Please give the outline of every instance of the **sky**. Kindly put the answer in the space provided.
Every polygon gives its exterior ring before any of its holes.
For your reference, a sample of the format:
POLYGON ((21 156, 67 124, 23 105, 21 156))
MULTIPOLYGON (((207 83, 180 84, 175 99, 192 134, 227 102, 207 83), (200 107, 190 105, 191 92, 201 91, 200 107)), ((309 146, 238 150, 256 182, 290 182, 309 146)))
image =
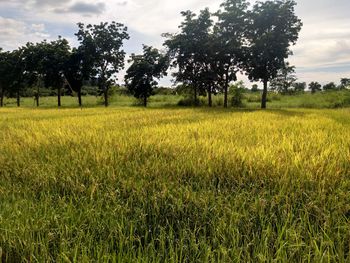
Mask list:
MULTIPOLYGON (((100 0, 95 1, 89 0, 0 0, 0 47, 6 50, 12 50, 29 42, 39 42, 44 39, 55 40, 59 35, 67 39, 73 47, 78 44, 74 33, 78 32, 77 22, 93 23, 116 21, 126 25, 131 38, 125 43, 124 48, 128 55, 132 53, 140 53, 142 49, 142 44, 151 45, 158 48, 162 48, 163 39, 160 34, 168 32, 174 33, 178 31, 178 25, 182 22, 180 11, 191 10, 196 12, 207 7, 213 12, 217 11, 222 0, 100 0)), ((332 81, 338 83, 342 77, 350 77, 350 17, 348 13, 350 9, 350 0, 297 0, 296 13, 303 22, 303 26, 297 44, 292 47, 294 55, 289 57, 289 62, 296 67, 298 81, 304 81, 308 83, 312 81, 317 81, 324 84, 332 81)), ((167 77, 159 83, 163 85, 171 85, 171 77, 167 77)), ((246 85, 251 85, 245 76, 240 74, 239 79, 245 81, 246 85)), ((124 72, 120 72, 118 82, 122 84, 124 72)))

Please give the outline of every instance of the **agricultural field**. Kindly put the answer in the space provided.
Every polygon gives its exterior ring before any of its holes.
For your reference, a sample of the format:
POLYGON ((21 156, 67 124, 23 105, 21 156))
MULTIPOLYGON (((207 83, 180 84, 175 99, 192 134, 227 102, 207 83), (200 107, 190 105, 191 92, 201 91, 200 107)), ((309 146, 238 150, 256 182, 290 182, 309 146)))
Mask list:
POLYGON ((59 109, 0 108, 0 256, 3 262, 256 262, 350 262, 350 109, 275 109, 271 110, 202 108, 154 108, 146 109, 125 106, 108 108, 59 109))

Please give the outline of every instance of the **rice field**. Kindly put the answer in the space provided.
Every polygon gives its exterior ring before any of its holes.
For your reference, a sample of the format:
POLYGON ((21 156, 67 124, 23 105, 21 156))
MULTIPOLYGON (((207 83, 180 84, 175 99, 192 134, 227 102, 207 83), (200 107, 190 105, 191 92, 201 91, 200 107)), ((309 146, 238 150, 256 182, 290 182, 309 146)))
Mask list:
POLYGON ((229 110, 198 108, 143 109, 134 107, 81 109, 0 109, 0 257, 3 262, 350 262, 350 109, 326 110, 296 109, 282 110, 229 110))

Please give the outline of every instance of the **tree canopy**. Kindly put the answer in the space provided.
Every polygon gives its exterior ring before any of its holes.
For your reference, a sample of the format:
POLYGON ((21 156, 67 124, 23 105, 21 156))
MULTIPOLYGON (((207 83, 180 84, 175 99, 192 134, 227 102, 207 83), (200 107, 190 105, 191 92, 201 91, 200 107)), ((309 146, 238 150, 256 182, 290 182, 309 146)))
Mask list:
POLYGON ((95 25, 89 24, 85 26, 82 22, 78 24, 79 30, 76 34, 81 45, 81 49, 88 52, 93 62, 93 68, 94 76, 97 80, 98 86, 104 95, 105 102, 105 106, 108 106, 108 91, 110 87, 114 82, 114 77, 124 66, 125 51, 122 49, 124 41, 130 38, 127 32, 127 27, 120 23, 113 22, 109 23, 106 22, 95 25))
POLYGON ((250 79, 256 81, 262 80, 264 87, 261 107, 266 109, 267 95, 267 88, 268 82, 274 79, 277 75, 279 70, 283 68, 288 57, 291 53, 290 46, 295 44, 298 38, 299 31, 301 30, 302 24, 301 20, 296 16, 294 10, 296 2, 292 0, 274 0, 276 1, 257 2, 249 13, 249 18, 250 22, 247 29, 247 37, 249 42, 249 46, 245 60, 245 68, 250 79))
POLYGON ((147 100, 150 96, 154 94, 154 90, 158 84, 156 80, 167 74, 167 70, 169 65, 167 55, 160 52, 156 49, 148 46, 143 46, 143 55, 137 55, 133 54, 128 62, 133 64, 128 68, 125 78, 126 86, 131 93, 137 98, 142 100, 145 107, 147 106, 147 100))

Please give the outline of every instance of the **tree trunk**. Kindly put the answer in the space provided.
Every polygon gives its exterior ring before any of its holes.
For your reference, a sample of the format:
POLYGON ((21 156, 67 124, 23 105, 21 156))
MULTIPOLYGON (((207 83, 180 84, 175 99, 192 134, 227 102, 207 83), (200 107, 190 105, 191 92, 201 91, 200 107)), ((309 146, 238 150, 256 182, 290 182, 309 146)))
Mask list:
POLYGON ((78 89, 78 99, 79 107, 82 107, 82 100, 81 87, 78 89))
POLYGON ((108 99, 108 89, 106 88, 104 88, 104 103, 105 107, 108 107, 109 106, 108 99))
POLYGON ((4 90, 1 86, 0 97, 0 107, 3 107, 4 95, 4 90))
POLYGON ((17 107, 20 107, 20 93, 21 92, 17 91, 17 97, 16 95, 17 99, 16 97, 17 103, 17 107))
POLYGON ((226 77, 224 89, 224 108, 228 108, 228 83, 229 85, 228 81, 228 77, 226 74, 226 77))
POLYGON ((61 107, 61 87, 58 87, 58 91, 57 89, 58 93, 57 96, 58 94, 58 107, 61 107))
POLYGON ((145 95, 143 99, 144 108, 145 107, 147 107, 147 96, 145 95))
POLYGON ((212 87, 209 87, 208 92, 208 106, 211 107, 212 107, 212 87))
POLYGON ((269 80, 265 79, 263 81, 264 86, 263 89, 262 100, 261 107, 262 109, 266 109, 267 99, 267 87, 268 81, 269 80))
POLYGON ((39 102, 40 95, 39 91, 40 93, 40 89, 38 86, 37 91, 37 93, 35 97, 36 97, 36 105, 38 108, 40 103, 39 102))
POLYGON ((194 90, 194 105, 197 106, 197 88, 195 85, 194 90))

